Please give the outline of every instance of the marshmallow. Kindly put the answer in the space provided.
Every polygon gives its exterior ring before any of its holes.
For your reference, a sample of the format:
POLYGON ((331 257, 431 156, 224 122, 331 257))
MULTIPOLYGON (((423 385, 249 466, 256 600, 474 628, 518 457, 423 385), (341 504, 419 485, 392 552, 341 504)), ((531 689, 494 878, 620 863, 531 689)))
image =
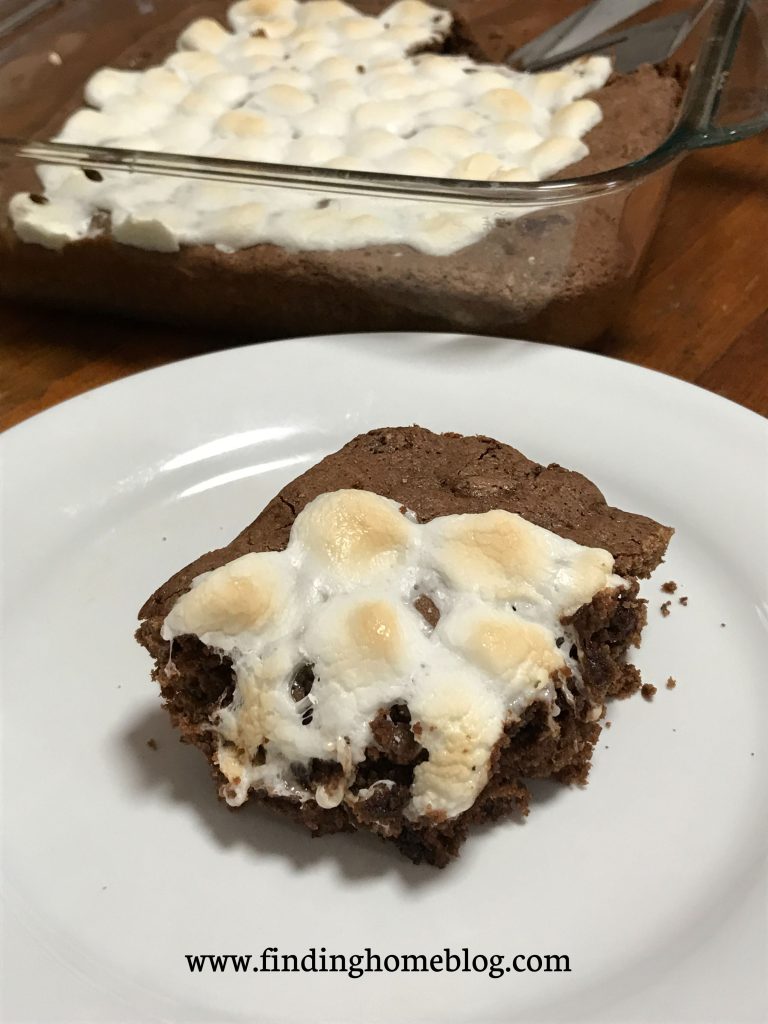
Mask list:
POLYGON ((208 18, 201 18, 191 24, 181 33, 177 45, 180 50, 199 50, 214 54, 221 52, 231 40, 230 34, 215 20, 208 18))
POLYGON ((86 237, 89 231, 91 216, 86 206, 76 201, 63 199, 41 205, 36 203, 24 192, 13 196, 9 204, 9 214, 17 235, 22 241, 39 245, 52 250, 61 250, 67 243, 78 241, 86 237))
POLYGON ((298 7, 296 0, 240 0, 229 9, 227 17, 230 24, 236 32, 249 32, 255 22, 265 18, 284 18, 292 16, 298 7))
POLYGON ((480 152, 468 157, 454 165, 451 171, 451 176, 455 178, 484 181, 491 179, 501 166, 498 158, 492 154, 480 152))
MULTIPOLYGON (((448 34, 452 15, 419 0, 401 0, 373 18, 338 0, 239 0, 228 12, 229 30, 211 18, 197 18, 178 36, 178 49, 163 65, 140 72, 105 68, 91 77, 85 89, 89 107, 76 112, 63 127, 59 141, 144 151, 365 172, 499 182, 537 181, 562 171, 588 152, 581 139, 601 120, 600 106, 583 95, 605 83, 612 67, 605 57, 588 57, 544 75, 524 74, 500 65, 480 65, 467 56, 413 52, 448 34)), ((432 255, 449 255, 478 240, 495 222, 480 211, 458 206, 426 209, 416 202, 369 198, 363 210, 354 196, 343 196, 319 211, 311 211, 312 199, 297 203, 297 190, 282 188, 265 195, 266 216, 247 219, 235 230, 225 216, 206 220, 206 242, 217 223, 227 233, 221 244, 227 250, 267 240, 296 247, 353 248, 363 244, 401 243, 432 255)), ((33 233, 32 222, 58 223, 71 214, 70 230, 51 230, 52 245, 87 230, 96 211, 115 215, 116 239, 168 250, 197 237, 191 220, 170 215, 163 231, 158 225, 172 197, 142 180, 140 189, 107 177, 96 189, 57 167, 40 173, 47 194, 58 213, 31 211, 22 230, 33 233)), ((255 199, 235 196, 230 205, 241 210, 255 199)), ((520 215, 510 207, 504 217, 520 215)))
POLYGON ((141 72, 116 70, 109 68, 105 68, 96 72, 88 81, 85 86, 84 94, 87 103, 96 108, 100 108, 116 97, 134 95, 144 77, 141 72))
POLYGON ((588 149, 584 143, 577 139, 569 138, 551 138, 534 148, 529 154, 526 162, 539 178, 545 178, 580 160, 588 154, 588 149))
POLYGON ((176 72, 184 79, 193 84, 198 82, 208 76, 226 70, 222 65, 212 54, 194 51, 184 51, 172 55, 165 63, 165 67, 176 72))
MULTIPOLYGON (((349 787, 373 740, 370 724, 380 709, 406 702, 417 738, 429 756, 416 766, 406 816, 414 821, 455 817, 471 807, 488 781, 493 754, 507 723, 519 721, 533 701, 554 708, 556 679, 571 679, 579 670, 555 642, 564 636, 566 652, 575 638, 563 620, 577 603, 588 603, 602 588, 622 589, 626 582, 612 574, 612 559, 608 552, 582 547, 505 512, 438 517, 421 526, 395 502, 367 491, 345 490, 319 495, 295 519, 285 551, 247 554, 197 578, 173 606, 161 629, 165 640, 191 634, 232 662, 235 683, 231 701, 211 716, 218 766, 228 781, 222 793, 233 806, 245 802, 251 789, 329 807, 356 798, 349 787), (301 781, 312 759, 330 760, 338 766, 334 785, 314 790, 301 781), (412 605, 416 592, 433 593, 442 611, 437 625, 430 629, 412 605), (538 602, 511 606, 505 586, 521 572, 514 589, 538 595, 538 602), (292 683, 311 666, 311 699, 295 700, 292 683)), ((374 214, 345 210, 333 202, 320 209, 285 211, 278 216, 284 245, 297 235, 317 248, 332 248, 340 234, 370 245, 370 237, 387 240, 387 222, 374 214)), ((252 203, 204 214, 192 229, 198 239, 229 238, 218 246, 235 247, 246 223, 253 237, 271 235, 266 204, 252 203)), ((466 231, 466 217, 457 217, 456 226, 466 231)))

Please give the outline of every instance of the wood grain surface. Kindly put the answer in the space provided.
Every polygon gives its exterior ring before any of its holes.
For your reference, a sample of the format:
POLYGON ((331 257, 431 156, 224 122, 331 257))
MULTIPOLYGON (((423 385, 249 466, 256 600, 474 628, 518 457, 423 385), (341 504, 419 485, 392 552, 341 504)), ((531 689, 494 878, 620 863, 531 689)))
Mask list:
MULTIPOLYGON (((630 310, 594 350, 626 361, 659 370, 704 387, 768 416, 768 134, 727 147, 694 153, 678 169, 662 219, 630 310)), ((38 310, 0 304, 0 429, 5 429, 65 399, 138 371, 232 344, 232 338, 108 318, 38 310)))

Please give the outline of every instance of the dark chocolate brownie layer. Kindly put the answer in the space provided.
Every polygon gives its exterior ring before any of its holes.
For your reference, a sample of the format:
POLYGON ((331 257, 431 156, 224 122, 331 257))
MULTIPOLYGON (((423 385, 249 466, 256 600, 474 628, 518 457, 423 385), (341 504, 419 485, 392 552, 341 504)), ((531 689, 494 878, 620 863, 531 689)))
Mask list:
MULTIPOLYGON (((395 784, 373 790, 369 798, 324 811, 311 800, 300 804, 255 793, 251 799, 267 802, 304 823, 314 834, 367 828, 396 843, 406 856, 442 866, 456 854, 471 825, 516 812, 527 813, 528 797, 522 778, 552 778, 565 782, 586 781, 592 748, 600 732, 599 716, 606 699, 633 694, 641 685, 638 671, 624 662, 628 646, 638 643, 645 620, 645 603, 637 597, 637 577, 645 577, 660 563, 673 531, 669 528, 608 506, 599 490, 585 477, 556 465, 539 466, 511 447, 484 436, 438 435, 420 427, 380 429, 360 436, 285 487, 249 527, 224 548, 206 554, 171 578, 143 605, 137 637, 155 659, 154 674, 172 718, 184 738, 204 750, 220 786, 226 782, 214 763, 215 741, 206 725, 214 712, 233 697, 231 665, 190 635, 175 640, 172 652, 160 634, 163 620, 194 577, 250 551, 283 550, 297 514, 318 494, 346 487, 370 490, 400 502, 424 522, 440 515, 506 509, 579 544, 610 549, 616 560, 616 571, 631 581, 627 590, 601 592, 562 626, 580 666, 581 682, 557 681, 557 715, 541 704, 532 704, 518 722, 510 722, 494 753, 490 780, 473 807, 457 818, 425 824, 409 822, 403 815, 415 766, 427 755, 411 727, 409 709, 401 703, 381 710, 372 724, 372 743, 358 769, 353 792, 384 778, 395 784)), ((331 762, 314 762, 308 781, 316 783, 337 769, 331 762)), ((420 609, 427 618, 437 610, 426 606, 420 609)))
MULTIPOLYGON (((374 246, 350 250, 297 252, 266 243, 233 253, 223 253, 211 246, 183 247, 179 253, 161 254, 120 245, 103 236, 73 244, 56 253, 19 241, 8 225, 0 235, 0 290, 11 295, 118 312, 126 315, 246 331, 251 339, 342 331, 395 330, 460 330, 578 345, 586 344, 611 325, 631 291, 648 229, 658 214, 670 175, 664 171, 637 189, 500 222, 483 240, 449 256, 433 257, 404 245, 374 246)), ((649 153, 671 132, 682 96, 679 81, 672 71, 645 67, 628 76, 617 76, 595 95, 605 116, 586 138, 591 154, 559 176, 570 177, 611 169, 649 153)), ((473 28, 473 5, 462 4, 460 26, 450 46, 496 61, 519 41, 513 15, 500 18, 493 32, 473 28)), ((159 31, 152 43, 111 62, 121 66, 145 66, 171 49, 173 33, 159 31)), ((31 174, 29 180, 16 181, 12 191, 39 189, 31 174)), ((202 8, 221 16, 228 4, 202 4, 202 8)), ((369 10, 386 6, 375 2, 360 5, 369 10)), ((557 15, 551 8, 540 23, 557 15)))

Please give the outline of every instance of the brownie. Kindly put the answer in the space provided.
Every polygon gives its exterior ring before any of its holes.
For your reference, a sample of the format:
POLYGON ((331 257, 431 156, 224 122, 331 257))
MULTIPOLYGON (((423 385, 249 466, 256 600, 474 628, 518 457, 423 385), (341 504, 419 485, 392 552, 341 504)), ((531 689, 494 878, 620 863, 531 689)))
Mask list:
MULTIPOLYGON (((645 186, 571 205, 545 209, 511 221, 501 220, 483 239, 450 255, 435 257, 404 244, 377 245, 347 250, 297 251, 265 242, 230 254, 209 245, 186 246, 172 255, 129 248, 101 235, 72 244, 55 253, 20 241, 9 226, 0 237, 0 289, 6 294, 135 316, 247 332, 250 338, 270 338, 340 331, 399 330, 462 330, 499 336, 515 336, 579 346, 599 336, 618 315, 632 290, 647 230, 658 214, 671 173, 664 171, 645 186)), ((612 169, 650 153, 667 137, 676 120, 683 90, 673 69, 644 67, 630 75, 616 76, 595 95, 605 117, 585 138, 590 155, 558 176, 568 178, 612 169)), ((481 24, 474 32, 473 4, 463 4, 457 27, 445 48, 497 61, 517 42, 514 19, 499 19, 495 34, 481 24)), ((166 35, 115 62, 119 66, 146 66, 169 50, 171 37, 166 35)), ((34 180, 13 187, 37 191, 34 180)), ((368 11, 385 5, 361 4, 368 11)))
MULTIPOLYGON (((645 517, 610 507, 596 486, 576 471, 534 463, 514 448, 488 437, 440 434, 417 426, 379 429, 357 437, 286 486, 247 528, 225 547, 203 555, 163 584, 142 607, 137 638, 155 660, 154 676, 168 710, 183 739, 199 747, 208 758, 220 788, 226 783, 216 764, 210 717, 233 698, 234 682, 231 662, 190 634, 175 638, 172 646, 160 635, 164 619, 195 578, 247 553, 284 550, 297 515, 317 496, 344 489, 371 491, 396 501, 422 524, 441 516, 504 510, 580 545, 607 549, 615 558, 615 570, 628 584, 624 588, 605 589, 561 623, 564 633, 576 638, 570 654, 578 662, 579 686, 561 676, 554 678, 556 715, 541 702, 531 703, 518 719, 509 721, 493 752, 488 783, 468 811, 447 820, 411 821, 404 814, 415 769, 427 756, 407 705, 398 702, 381 708, 371 724, 371 741, 357 770, 354 786, 371 794, 368 799, 323 810, 312 800, 296 802, 257 790, 250 795, 302 822, 315 835, 368 828, 393 843, 411 860, 443 866, 456 855, 471 826, 528 811, 529 796, 524 779, 548 778, 565 783, 585 783, 606 700, 633 694, 642 687, 638 669, 626 663, 628 647, 638 644, 646 616, 645 602, 638 597, 638 579, 648 576, 662 560, 673 531, 645 517)), ((338 768, 330 761, 311 763, 306 781, 317 784, 338 768)), ((312 674, 296 681, 295 701, 307 696, 312 674)), ((436 609, 429 600, 416 609, 434 625, 436 609)))

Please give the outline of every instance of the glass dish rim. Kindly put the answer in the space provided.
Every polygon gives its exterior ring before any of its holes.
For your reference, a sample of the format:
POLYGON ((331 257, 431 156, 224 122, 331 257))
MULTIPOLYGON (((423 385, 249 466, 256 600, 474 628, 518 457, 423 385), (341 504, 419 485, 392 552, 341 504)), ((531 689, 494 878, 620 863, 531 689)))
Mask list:
POLYGON ((0 136, 0 163, 9 163, 14 159, 90 170, 156 174, 253 186, 284 187, 314 191, 439 202, 481 207, 501 207, 566 205, 628 189, 696 148, 739 141, 768 127, 768 116, 721 128, 712 123, 726 84, 727 72, 736 51, 750 0, 714 0, 714 12, 709 21, 709 28, 688 79, 679 118, 667 138, 648 155, 609 170, 573 178, 515 183, 436 178, 227 159, 31 140, 0 136))

